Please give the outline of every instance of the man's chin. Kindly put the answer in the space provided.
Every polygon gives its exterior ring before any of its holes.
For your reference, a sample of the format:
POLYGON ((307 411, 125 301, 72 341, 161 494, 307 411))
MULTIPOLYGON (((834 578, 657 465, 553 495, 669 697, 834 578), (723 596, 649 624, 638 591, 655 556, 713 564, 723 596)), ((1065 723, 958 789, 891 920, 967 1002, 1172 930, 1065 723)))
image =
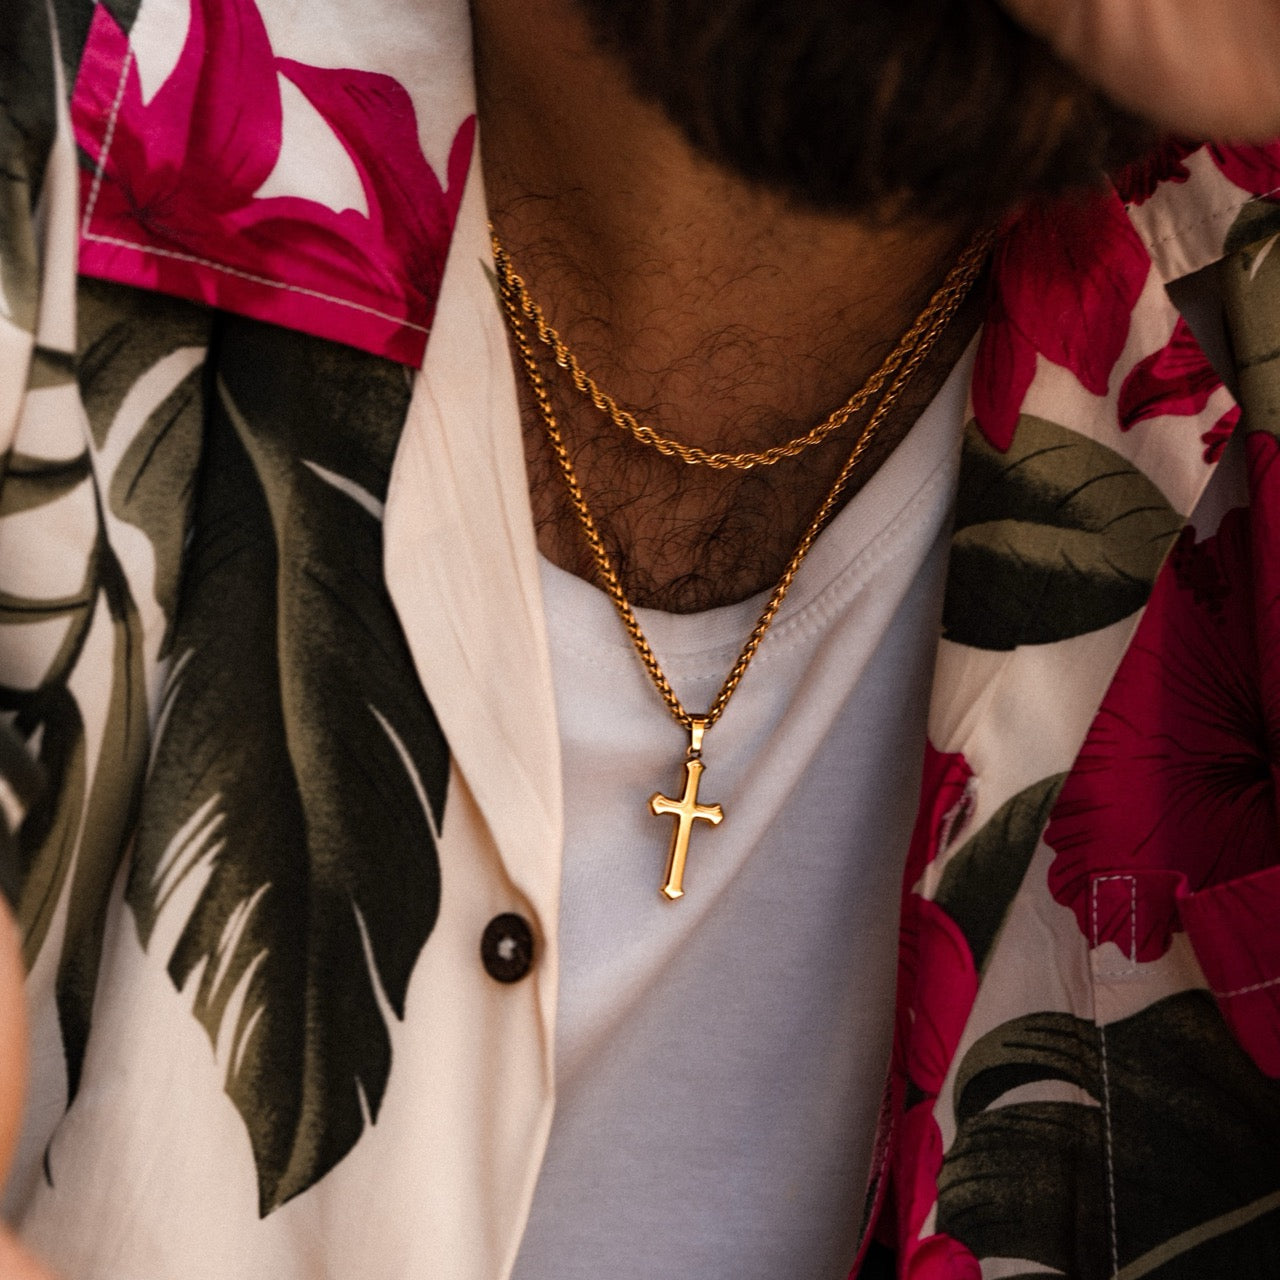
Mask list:
POLYGON ((1097 182, 1105 172, 1134 160, 1157 143, 1160 134, 1150 124, 1115 106, 991 0, 856 0, 685 0, 679 7, 647 0, 579 0, 603 46, 621 64, 637 92, 660 105, 697 150, 724 169, 807 210, 875 221, 913 217, 926 222, 973 223, 992 219, 1030 197, 1097 182))

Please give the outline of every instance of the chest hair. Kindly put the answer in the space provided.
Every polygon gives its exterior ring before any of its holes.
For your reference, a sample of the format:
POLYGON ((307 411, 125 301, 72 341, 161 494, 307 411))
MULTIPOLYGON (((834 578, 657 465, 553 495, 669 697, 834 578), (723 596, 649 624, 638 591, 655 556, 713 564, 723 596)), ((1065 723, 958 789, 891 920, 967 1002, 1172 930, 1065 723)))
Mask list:
MULTIPOLYGON (((550 378, 557 420, 593 517, 632 604, 677 613, 697 612, 736 602, 771 588, 779 580, 793 551, 836 478, 875 405, 870 406, 823 443, 771 467, 718 471, 686 464, 638 443, 577 395, 561 378, 550 378)), ((597 581, 595 563, 536 407, 521 382, 521 414, 533 513, 540 552, 561 568, 587 581, 597 581)), ((970 303, 954 320, 882 424, 841 497, 837 511, 866 484, 914 424, 947 377, 977 327, 977 308, 970 303)), ((812 422, 795 422, 767 407, 743 412, 742 448, 759 448, 808 429, 812 422)))

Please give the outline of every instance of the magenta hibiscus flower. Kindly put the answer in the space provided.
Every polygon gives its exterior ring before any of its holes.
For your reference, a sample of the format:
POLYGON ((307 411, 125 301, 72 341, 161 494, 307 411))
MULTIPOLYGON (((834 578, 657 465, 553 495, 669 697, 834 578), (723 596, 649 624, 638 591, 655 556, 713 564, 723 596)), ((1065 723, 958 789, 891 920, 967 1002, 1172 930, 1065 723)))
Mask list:
POLYGON ((1216 463, 1233 435, 1241 419, 1241 408, 1237 405, 1232 405, 1208 431, 1202 434, 1201 439, 1204 446, 1203 456, 1206 463, 1216 463))
POLYGON ((1280 867, 1274 867, 1243 880, 1209 889, 1183 901, 1182 918, 1204 972, 1228 1024, 1261 1069, 1274 1078, 1280 1078, 1280 931, 1275 926, 1280 917, 1280 867))
POLYGON ((1200 148, 1200 142, 1174 137, 1167 139, 1149 153, 1127 166, 1114 176, 1113 183, 1121 199, 1128 204, 1143 204, 1164 183, 1184 184, 1191 175, 1182 160, 1200 148))
POLYGON ((1114 901, 1101 920, 1092 920, 1095 876, 1163 868, 1183 875, 1192 890, 1242 877, 1274 863, 1280 848, 1274 791, 1280 770, 1280 672, 1276 660, 1280 633, 1273 624, 1280 583, 1268 546, 1256 560, 1247 510, 1229 511, 1216 535, 1196 544, 1192 530, 1184 531, 1157 583, 1133 642, 1114 679, 1058 801, 1045 838, 1056 854, 1048 879, 1055 899, 1074 910, 1083 935, 1097 942, 1111 940, 1139 962, 1157 958, 1168 945, 1167 926, 1154 914, 1137 918, 1114 901))
POLYGON ((962 754, 939 752, 930 742, 926 741, 921 784, 921 801, 912 835, 906 864, 905 883, 908 888, 913 885, 949 838, 964 822, 970 806, 968 791, 972 770, 962 754))
POLYGON ((1169 342, 1137 364, 1125 379, 1120 391, 1118 408, 1121 428, 1127 430, 1149 418, 1166 415, 1189 415, 1199 413, 1222 384, 1185 320, 1180 317, 1169 342))
MULTIPOLYGON (((1118 410, 1121 430, 1126 431, 1143 421, 1164 415, 1194 415, 1201 412, 1212 395, 1221 388, 1222 383, 1185 320, 1179 318, 1169 342, 1162 348, 1140 361, 1125 378, 1119 394, 1118 410)), ((1216 462, 1239 422, 1240 408, 1233 404, 1202 437, 1205 462, 1216 462)))
POLYGON ((907 1280, 980 1280, 981 1273, 978 1261, 966 1247, 950 1236, 938 1233, 920 1240, 920 1232, 937 1199, 937 1183, 944 1159, 940 1129, 933 1117, 931 1100, 912 1107, 902 1119, 899 1138, 900 1144, 894 1186, 898 1217, 899 1276, 907 1280))
POLYGON ((913 894, 907 906, 902 952, 904 968, 910 981, 909 1025, 905 1030, 905 1072, 913 1085, 927 1096, 938 1094, 972 1008, 978 989, 978 977, 968 942, 953 918, 936 903, 913 894))
POLYGON ((936 1234, 921 1241, 910 1250, 901 1271, 903 1280, 982 1280, 981 1266, 977 1258, 960 1242, 945 1234, 936 1234))
POLYGON ((941 1132, 933 1114, 933 1098, 912 1106, 900 1120, 898 1158, 895 1168, 895 1194, 901 1237, 898 1244, 905 1252, 916 1239, 930 1211, 937 1199, 937 1182, 944 1160, 941 1132))
POLYGON ((1112 372, 1126 342, 1132 314, 1150 271, 1150 260, 1118 195, 1110 191, 1031 204, 1006 233, 995 253, 990 307, 981 337, 973 380, 974 413, 978 426, 993 447, 1007 451, 1039 357, 1071 370, 1088 391, 1099 396, 1108 394, 1112 372))
POLYGON ((470 157, 474 127, 470 119, 456 131, 444 188, 421 151, 413 106, 405 90, 390 77, 362 71, 322 69, 275 57, 253 0, 193 0, 187 40, 173 72, 147 103, 126 36, 106 6, 97 6, 71 108, 78 142, 92 163, 81 175, 86 216, 81 266, 87 273, 188 297, 325 336, 412 363, 420 362, 470 157), (368 212, 332 209, 317 200, 257 195, 279 161, 282 142, 281 75, 292 82, 319 112, 351 158, 361 181, 368 212))
POLYGON ((1274 142, 1260 145, 1223 145, 1211 144, 1206 150, 1222 173, 1235 185, 1256 196, 1263 197, 1275 194, 1280 188, 1280 143, 1274 142))
MULTIPOLYGON (((929 983, 934 969, 940 969, 944 1002, 948 977, 945 956, 959 947, 964 951, 959 965, 964 973, 975 974, 967 943, 956 926, 937 905, 924 900, 911 889, 967 815, 970 804, 969 789, 972 771, 962 754, 940 752, 926 741, 920 801, 905 868, 898 970, 898 1009, 894 1040, 895 1070, 905 1074, 908 1052, 919 1058, 915 1086, 935 1093, 941 1082, 936 1069, 922 1066, 924 1062, 936 1062, 941 1054, 950 1054, 942 1045, 950 1033, 929 1029, 933 1008, 932 997, 924 996, 925 1005, 915 1007, 920 975, 929 983), (923 1040, 915 1047, 916 1029, 923 1040), (938 938, 925 937, 937 932, 938 938)), ((962 1003, 966 1014, 973 997, 971 993, 962 1003)), ((944 1023, 950 1022, 950 1009, 940 1012, 944 1023)))

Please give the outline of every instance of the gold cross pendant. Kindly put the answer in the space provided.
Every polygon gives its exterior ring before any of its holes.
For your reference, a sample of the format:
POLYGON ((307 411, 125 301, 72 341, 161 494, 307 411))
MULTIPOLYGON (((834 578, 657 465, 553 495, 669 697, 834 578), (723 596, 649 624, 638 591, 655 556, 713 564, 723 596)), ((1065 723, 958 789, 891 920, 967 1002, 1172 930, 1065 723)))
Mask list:
POLYGON ((694 718, 690 725, 691 742, 684 762, 685 780, 683 795, 677 801, 656 792, 649 801, 650 811, 657 816, 670 815, 678 819, 672 833, 666 867, 666 878, 661 890, 662 895, 673 902, 683 896, 683 877, 693 823, 698 819, 717 826, 724 818, 721 805, 701 805, 697 803, 699 784, 704 768, 701 758, 702 740, 707 727, 705 718, 694 718))

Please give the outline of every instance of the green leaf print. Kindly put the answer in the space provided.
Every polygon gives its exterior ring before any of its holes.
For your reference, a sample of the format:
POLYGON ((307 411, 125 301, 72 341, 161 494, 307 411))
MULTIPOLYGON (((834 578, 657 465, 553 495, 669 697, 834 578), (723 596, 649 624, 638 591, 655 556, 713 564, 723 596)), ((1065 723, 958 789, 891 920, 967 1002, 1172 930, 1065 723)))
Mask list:
POLYGON ((1232 227, 1228 242, 1237 252, 1223 261, 1219 269, 1229 329, 1246 429, 1280 436, 1280 253, 1280 207, 1263 200, 1246 205, 1232 227))
POLYGON ((1266 199, 1256 199, 1248 202, 1242 207, 1227 235, 1224 245, 1224 254, 1231 255, 1252 249, 1256 251, 1261 247, 1260 243, 1280 234, 1280 205, 1266 199))
POLYGON ((976 968, 981 970, 1026 873, 1065 777, 1065 773, 1042 780, 1009 799, 961 848, 948 858, 935 900, 959 926, 968 942, 976 968))
POLYGON ((31 363, 28 371, 27 386, 28 391, 68 385, 76 381, 76 358, 73 354, 36 346, 33 350, 31 363))
POLYGON ((1280 1246, 1280 1089, 1234 1042, 1208 993, 1198 989, 1169 997, 1105 1028, 1061 1012, 1036 1014, 1002 1025, 982 1038, 965 1055, 956 1082, 957 1131, 939 1178, 938 1230, 954 1235, 981 1259, 1022 1259, 1078 1280, 1225 1280, 1272 1275, 1280 1246))
POLYGON ((944 632, 948 639, 979 648, 1000 650, 1061 640, 1113 624, 1143 607, 1165 555, 1184 522, 1148 478, 1110 448, 1057 424, 1023 414, 1009 451, 994 450, 972 423, 966 431, 960 488, 944 612, 944 632))
POLYGON ((118 287, 86 285, 80 320, 80 350, 74 358, 36 350, 27 391, 44 401, 36 416, 61 422, 54 452, 92 441, 103 453, 95 459, 86 448, 70 456, 36 457, 22 450, 22 429, 0 493, 0 523, 17 516, 18 559, 48 554, 61 573, 74 556, 83 560, 79 589, 55 598, 0 592, 0 627, 12 652, 33 651, 29 635, 43 626, 46 637, 30 679, 0 686, 0 706, 13 714, 13 727, 44 775, 45 785, 15 837, 19 911, 28 966, 48 942, 57 911, 63 909, 55 987, 71 1099, 77 1090, 92 1015, 106 905, 136 813, 149 736, 148 649, 155 649, 156 614, 144 591, 171 603, 178 575, 177 552, 186 524, 187 494, 199 454, 198 407, 187 403, 176 413, 175 398, 199 383, 185 371, 202 363, 211 319, 203 308, 118 287), (155 563, 133 583, 112 539, 121 518, 144 527, 156 548, 155 563), (49 524, 58 533, 48 546, 31 540, 29 513, 61 504, 49 524), (124 455, 108 487, 119 513, 104 506, 97 472, 116 448, 124 455))
POLYGON ((168 970, 177 988, 188 989, 248 1131, 258 1173, 260 1209, 264 1215, 315 1183, 346 1154, 378 1114, 392 1062, 387 1016, 402 1017, 409 976, 435 921, 440 887, 433 835, 442 820, 448 769, 446 747, 420 686, 382 578, 380 508, 409 393, 405 371, 387 361, 249 321, 229 319, 219 347, 219 400, 212 410, 173 650, 174 656, 127 892, 145 946, 165 913, 179 913, 168 970))
MULTIPOLYGON (((210 338, 210 312, 187 301, 83 278, 77 289, 77 320, 80 336, 77 367, 83 402, 95 446, 101 448, 118 423, 127 398, 138 395, 144 379, 154 377, 167 362, 182 361, 183 352, 196 353, 201 360, 210 338)), ((177 508, 176 495, 171 496, 171 506, 177 508)), ((153 412, 160 413, 164 406, 155 406, 153 412)), ((163 493, 163 481, 155 488, 163 493)))
POLYGON ((16 514, 47 505, 65 496, 85 481, 91 475, 91 465, 87 452, 68 460, 46 460, 11 452, 4 467, 4 489, 3 514, 16 514))
POLYGON ((48 681, 35 690, 0 689, 0 706, 16 713, 15 727, 25 740, 40 742, 39 760, 47 778, 47 804, 33 808, 18 835, 23 884, 19 915, 28 965, 33 963, 47 936, 58 904, 65 901, 66 915, 55 988, 67 1066, 69 1099, 75 1097, 88 1036, 102 946, 105 905, 136 807, 136 781, 141 775, 147 752, 147 701, 139 621, 118 559, 101 539, 90 562, 93 587, 89 605, 74 612, 57 664, 72 670, 88 648, 109 647, 111 677, 101 714, 110 734, 100 747, 99 766, 90 785, 86 772, 85 720, 76 695, 74 670, 64 682, 48 681))
POLYGON ((33 212, 42 191, 47 161, 56 133, 56 102, 54 80, 54 47, 47 6, 42 0, 17 0, 4 8, 4 37, 0 41, 0 313, 27 332, 35 331, 39 269, 33 212))
MULTIPOLYGON (((7 726, 0 726, 0 773, 18 801, 26 809, 38 801, 44 786, 43 774, 32 758, 20 736, 7 726)), ((0 817, 0 894, 15 913, 19 910, 23 879, 22 867, 15 831, 11 830, 9 822, 0 817)))

